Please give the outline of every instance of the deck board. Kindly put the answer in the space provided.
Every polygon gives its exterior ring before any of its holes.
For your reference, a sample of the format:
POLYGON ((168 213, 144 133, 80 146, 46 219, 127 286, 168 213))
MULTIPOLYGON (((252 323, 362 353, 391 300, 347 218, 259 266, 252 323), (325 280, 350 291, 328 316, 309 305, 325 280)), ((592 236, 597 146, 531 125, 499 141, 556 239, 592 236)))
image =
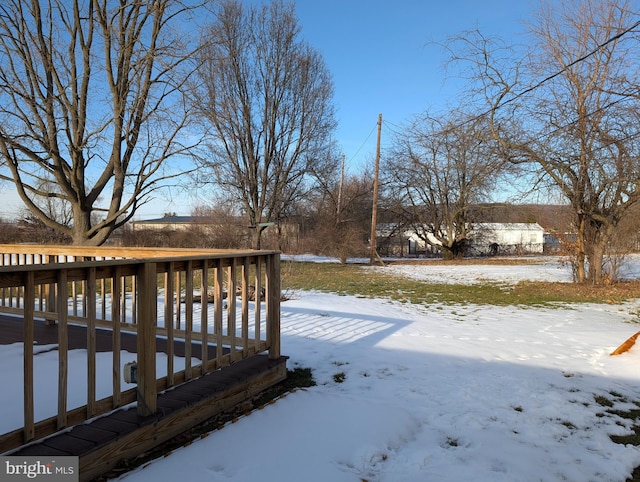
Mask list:
MULTIPOLYGON (((81 480, 90 480, 101 473, 114 467, 118 460, 133 454, 130 447, 136 444, 142 450, 151 448, 153 443, 160 443, 176 435, 174 427, 184 427, 187 422, 192 426, 245 400, 283 379, 286 375, 286 356, 272 360, 264 353, 237 362, 229 366, 193 379, 158 394, 156 414, 148 417, 139 416, 135 407, 123 408, 95 418, 82 424, 18 448, 6 454, 17 455, 58 456, 71 455, 80 456, 81 480)), ((0 345, 22 342, 22 318, 0 315, 0 345)), ((36 320, 34 326, 34 342, 40 346, 58 345, 57 326, 36 320)), ((86 349, 87 333, 84 326, 69 324, 69 349, 86 349)), ((112 342, 110 330, 96 329, 96 343, 98 351, 111 351, 112 342)), ((137 347, 136 334, 121 332, 122 349, 135 352, 137 347)), ((198 359, 201 353, 199 344, 192 344, 192 355, 198 359)), ((176 355, 184 352, 184 343, 174 342, 176 355)), ((157 343, 158 351, 166 351, 166 339, 157 343)), ((211 356, 215 357, 216 347, 209 345, 211 356)))
MULTIPOLYGON (((19 317, 0 314, 0 345, 5 345, 23 342, 23 320, 19 317)), ((35 319, 34 324, 34 345, 45 346, 58 345, 58 328, 56 324, 46 324, 43 320, 35 319)), ((68 350, 87 348, 87 332, 85 326, 68 323, 68 350)), ((109 352, 113 351, 112 331, 105 328, 96 328, 96 352, 109 352)), ((121 349, 131 353, 137 353, 137 338, 135 333, 121 331, 120 335, 121 349)), ((177 338, 174 343, 174 356, 185 357, 185 343, 177 338)), ((198 342, 191 342, 192 357, 202 360, 202 345, 198 342)), ((168 339, 160 337, 156 337, 156 351, 167 353, 168 339)), ((216 355, 216 344, 208 344, 207 351, 209 360, 214 359, 216 355)))
MULTIPOLYGON (((135 437, 136 433, 145 430, 151 434, 162 428, 164 421, 170 426, 175 422, 176 413, 189 413, 189 408, 196 414, 201 410, 202 404, 209 403, 209 400, 221 400, 229 390, 229 373, 235 374, 235 384, 241 385, 279 365, 286 364, 286 357, 276 360, 271 360, 265 355, 259 355, 242 361, 218 371, 210 373, 158 394, 158 410, 155 415, 148 417, 140 417, 135 408, 121 409, 74 427, 70 430, 59 433, 45 439, 22 447, 9 453, 13 455, 37 455, 41 456, 56 455, 73 455, 81 457, 81 473, 82 471, 82 457, 90 457, 94 451, 107 450, 110 444, 119 442, 129 437, 135 437), (224 374, 225 383, 217 383, 215 379, 224 374)), ((201 421, 202 417, 195 419, 201 421)))

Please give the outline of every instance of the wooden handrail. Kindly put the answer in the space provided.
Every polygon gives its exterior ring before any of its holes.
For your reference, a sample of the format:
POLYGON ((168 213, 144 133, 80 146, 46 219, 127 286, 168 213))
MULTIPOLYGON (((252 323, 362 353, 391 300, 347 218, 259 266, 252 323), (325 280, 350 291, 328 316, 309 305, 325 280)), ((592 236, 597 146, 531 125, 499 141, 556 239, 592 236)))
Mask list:
POLYGON ((270 358, 280 358, 280 254, 274 251, 206 250, 83 248, 60 246, 0 245, 0 256, 5 264, 0 267, 0 312, 23 315, 24 321, 24 425, 22 431, 0 435, 0 453, 109 411, 131 401, 131 389, 122 390, 121 331, 137 332, 138 413, 145 416, 155 412, 157 392, 190 379, 268 350, 270 358), (55 421, 34 419, 34 375, 33 364, 34 328, 37 316, 58 324, 59 378, 55 421), (87 328, 87 399, 84 407, 68 407, 68 324, 83 325, 87 328), (96 400, 96 329, 106 327, 112 330, 113 370, 112 395, 96 400), (156 367, 156 342, 161 338, 167 340, 167 366, 156 367), (174 367, 174 346, 176 342, 184 344, 185 360, 184 370, 174 367), (197 343, 202 346, 200 360, 191 360, 197 343), (213 292, 214 303, 211 311, 207 298, 213 292), (212 344, 216 345, 213 354, 206 348, 212 344), (196 293, 200 295, 201 303, 194 303, 196 293), (256 300, 248 299, 253 291, 256 300))

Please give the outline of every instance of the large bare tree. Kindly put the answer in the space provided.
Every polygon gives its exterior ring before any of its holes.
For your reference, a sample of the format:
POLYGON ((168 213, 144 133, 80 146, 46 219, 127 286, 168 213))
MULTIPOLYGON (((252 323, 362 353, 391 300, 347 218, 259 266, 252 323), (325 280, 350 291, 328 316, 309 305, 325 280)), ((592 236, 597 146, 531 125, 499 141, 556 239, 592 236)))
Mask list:
POLYGON ((442 252, 446 260, 462 256, 472 228, 470 210, 479 203, 487 200, 498 178, 504 163, 494 154, 490 146, 488 130, 483 118, 453 113, 446 118, 435 118, 427 114, 418 117, 394 139, 393 148, 386 162, 386 188, 394 202, 399 221, 411 229, 426 244, 442 252))
POLYGON ((220 3, 215 21, 205 32, 202 51, 201 88, 196 99, 211 130, 209 158, 203 161, 200 180, 210 180, 241 203, 248 225, 255 228, 252 247, 259 248, 262 231, 267 224, 282 220, 288 206, 305 194, 312 173, 321 171, 324 163, 333 162, 331 137, 335 124, 332 105, 333 87, 330 75, 321 55, 302 40, 293 5, 278 0, 259 6, 244 6, 241 2, 230 0, 220 3))
POLYGON ((514 163, 536 166, 539 182, 562 194, 574 212, 575 225, 565 228, 576 233, 573 249, 576 281, 598 284, 607 281, 609 274, 602 270, 606 263, 605 255, 620 222, 640 198, 640 134, 639 130, 640 100, 637 94, 640 80, 639 60, 638 13, 634 3, 625 0, 544 2, 531 22, 532 44, 527 55, 518 60, 508 54, 493 41, 476 32, 457 38, 456 58, 467 60, 476 67, 476 79, 481 81, 483 97, 490 102, 489 115, 494 138, 499 142, 504 156, 514 163))
POLYGON ((75 244, 99 245, 105 241, 113 230, 127 222, 158 187, 172 175, 165 164, 168 159, 186 151, 182 130, 186 127, 187 110, 180 93, 186 74, 185 41, 173 27, 191 8, 172 0, 139 1, 135 0, 4 0, 0 7, 0 178, 12 182, 25 205, 42 223, 71 238, 75 244), (59 209, 72 215, 68 222, 50 214, 51 197, 59 209))

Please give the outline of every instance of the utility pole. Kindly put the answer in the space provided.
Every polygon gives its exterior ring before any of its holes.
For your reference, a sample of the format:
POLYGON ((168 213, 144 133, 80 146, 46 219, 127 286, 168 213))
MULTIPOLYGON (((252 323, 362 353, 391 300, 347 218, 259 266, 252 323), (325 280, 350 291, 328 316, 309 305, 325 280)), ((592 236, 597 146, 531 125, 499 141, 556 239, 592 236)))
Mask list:
POLYGON ((376 236, 377 214, 378 187, 380 155, 381 132, 382 120, 382 114, 379 114, 378 121, 378 127, 377 142, 375 163, 374 182, 373 190, 372 213, 370 245, 370 260, 369 264, 373 264, 376 254, 376 236))
POLYGON ((344 181, 345 161, 345 156, 343 153, 342 158, 341 174, 338 194, 336 215, 337 223, 339 224, 341 220, 342 199, 343 185, 344 181))

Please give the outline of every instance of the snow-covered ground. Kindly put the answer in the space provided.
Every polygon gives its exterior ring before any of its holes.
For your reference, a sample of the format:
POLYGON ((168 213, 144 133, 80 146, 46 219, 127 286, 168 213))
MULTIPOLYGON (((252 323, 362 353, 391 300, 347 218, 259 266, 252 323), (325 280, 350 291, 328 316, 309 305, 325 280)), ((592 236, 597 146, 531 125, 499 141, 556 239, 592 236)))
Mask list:
MULTIPOLYGON (((587 304, 545 309, 479 306, 428 306, 301 291, 282 304, 282 353, 290 357, 288 367, 311 367, 318 385, 288 395, 163 458, 120 477, 128 482, 191 480, 344 482, 453 481, 624 481, 640 462, 640 448, 612 443, 609 434, 629 434, 632 422, 606 412, 594 397, 604 397, 615 403, 615 409, 639 408, 630 402, 640 399, 640 344, 625 354, 611 358, 609 353, 640 328, 640 300, 620 305, 587 304)), ((539 265, 493 266, 387 266, 398 275, 428 280, 467 282, 492 279, 502 282, 530 279, 571 280, 569 268, 551 260, 539 265)), ((0 347, 0 359, 4 360, 6 347, 0 347)))
POLYGON ((435 264, 419 269, 412 265, 394 264, 388 266, 386 271, 398 275, 420 280, 429 283, 476 284, 486 282, 515 283, 526 280, 535 281, 568 282, 572 281, 572 274, 569 267, 559 262, 558 257, 546 257, 533 267, 528 264, 514 265, 465 264, 464 266, 455 266, 439 264, 435 264))
MULTIPOLYGON (((290 357, 289 367, 312 367, 319 386, 295 392, 189 446, 122 477, 131 482, 163 480, 308 481, 624 481, 640 461, 640 449, 611 442, 609 434, 628 434, 630 422, 606 413, 593 397, 601 395, 616 402, 616 408, 636 408, 628 400, 640 400, 640 347, 615 358, 608 354, 637 330, 639 302, 622 305, 582 305, 556 309, 503 308, 480 306, 416 306, 386 301, 299 291, 295 298, 282 304, 282 352, 290 357)), ((427 280, 465 282, 492 279, 502 282, 524 279, 571 280, 569 268, 552 259, 540 265, 494 266, 394 266, 386 268, 404 276, 427 280)))
MULTIPOLYGON (((571 268, 564 259, 552 256, 548 257, 530 258, 524 259, 529 263, 535 262, 535 267, 529 264, 513 265, 489 264, 468 264, 456 266, 437 264, 418 269, 411 265, 394 264, 387 267, 386 271, 431 283, 475 284, 485 282, 515 283, 527 280, 532 281, 571 282, 573 278, 571 268)), ((617 273, 618 279, 640 279, 640 257, 633 255, 621 261, 617 273)))

